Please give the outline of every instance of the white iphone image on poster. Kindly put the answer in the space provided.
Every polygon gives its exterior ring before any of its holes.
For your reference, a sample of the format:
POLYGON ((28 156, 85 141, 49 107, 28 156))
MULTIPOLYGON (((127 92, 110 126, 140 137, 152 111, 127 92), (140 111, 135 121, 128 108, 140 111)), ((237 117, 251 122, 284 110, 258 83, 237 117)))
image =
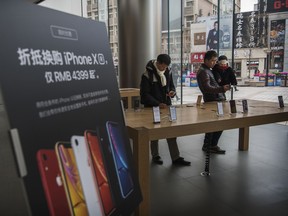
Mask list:
POLYGON ((97 184, 96 179, 93 173, 94 171, 92 162, 90 156, 88 147, 85 140, 84 136, 72 136, 71 139, 72 148, 76 159, 76 163, 78 168, 79 173, 85 199, 89 215, 97 215, 101 216, 104 215, 101 204, 100 195, 99 193, 97 184))

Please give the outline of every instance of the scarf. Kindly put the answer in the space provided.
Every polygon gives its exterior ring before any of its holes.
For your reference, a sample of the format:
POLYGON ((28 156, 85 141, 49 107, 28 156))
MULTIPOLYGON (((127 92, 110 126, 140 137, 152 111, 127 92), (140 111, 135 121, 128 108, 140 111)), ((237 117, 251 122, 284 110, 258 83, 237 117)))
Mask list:
POLYGON ((229 67, 227 66, 219 66, 220 69, 225 70, 229 67))
POLYGON ((163 71, 158 70, 156 63, 157 61, 156 62, 155 60, 154 65, 157 71, 157 74, 160 76, 162 87, 166 86, 166 78, 164 74, 165 72, 165 70, 163 71))

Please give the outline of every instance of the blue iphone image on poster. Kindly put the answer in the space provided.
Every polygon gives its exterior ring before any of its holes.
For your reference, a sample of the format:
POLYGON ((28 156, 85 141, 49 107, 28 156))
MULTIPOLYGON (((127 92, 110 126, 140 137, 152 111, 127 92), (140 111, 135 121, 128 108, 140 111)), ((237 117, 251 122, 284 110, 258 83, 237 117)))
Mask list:
POLYGON ((116 122, 112 122, 108 121, 107 123, 106 121, 106 127, 108 134, 110 145, 112 152, 115 166, 122 197, 125 198, 133 191, 133 183, 128 163, 127 153, 125 149, 125 140, 120 125, 116 122))

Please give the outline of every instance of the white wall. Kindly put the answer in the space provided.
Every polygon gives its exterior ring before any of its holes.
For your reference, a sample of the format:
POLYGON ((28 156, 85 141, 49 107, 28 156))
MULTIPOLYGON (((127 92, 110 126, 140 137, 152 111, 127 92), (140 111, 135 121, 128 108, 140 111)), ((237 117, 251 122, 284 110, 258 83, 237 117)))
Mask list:
POLYGON ((87 1, 85 0, 46 0, 37 5, 39 5, 44 6, 49 8, 72 14, 80 16, 87 17, 87 1))
MULTIPOLYGON (((234 61, 236 62, 240 62, 241 60, 241 76, 242 78, 246 78, 248 73, 248 70, 247 61, 249 61, 249 54, 250 50, 248 48, 244 48, 242 49, 236 49, 234 53, 234 61)), ((260 72, 261 73, 265 73, 264 68, 265 70, 265 60, 267 56, 267 55, 264 50, 264 49, 257 48, 253 48, 252 50, 251 48, 251 55, 250 57, 252 61, 254 60, 259 61, 259 65, 257 66, 260 72)), ((251 77, 253 77, 254 71, 250 73, 251 77)))

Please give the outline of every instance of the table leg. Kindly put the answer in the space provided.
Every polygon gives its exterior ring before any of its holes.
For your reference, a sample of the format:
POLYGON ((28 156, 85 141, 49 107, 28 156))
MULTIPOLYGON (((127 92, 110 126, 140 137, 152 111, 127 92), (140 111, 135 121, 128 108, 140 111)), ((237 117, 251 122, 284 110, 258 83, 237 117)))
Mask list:
POLYGON ((150 215, 150 177, 149 156, 149 144, 148 131, 145 129, 139 129, 132 137, 130 133, 130 136, 133 141, 133 155, 136 166, 136 167, 138 174, 140 186, 143 198, 143 200, 135 211, 135 216, 145 216, 150 215))
POLYGON ((248 150, 249 146, 249 127, 245 127, 243 128, 239 128, 239 140, 238 147, 239 145, 239 150, 246 151, 248 150))
POLYGON ((128 109, 132 109, 132 96, 128 96, 127 99, 128 105, 128 109))

